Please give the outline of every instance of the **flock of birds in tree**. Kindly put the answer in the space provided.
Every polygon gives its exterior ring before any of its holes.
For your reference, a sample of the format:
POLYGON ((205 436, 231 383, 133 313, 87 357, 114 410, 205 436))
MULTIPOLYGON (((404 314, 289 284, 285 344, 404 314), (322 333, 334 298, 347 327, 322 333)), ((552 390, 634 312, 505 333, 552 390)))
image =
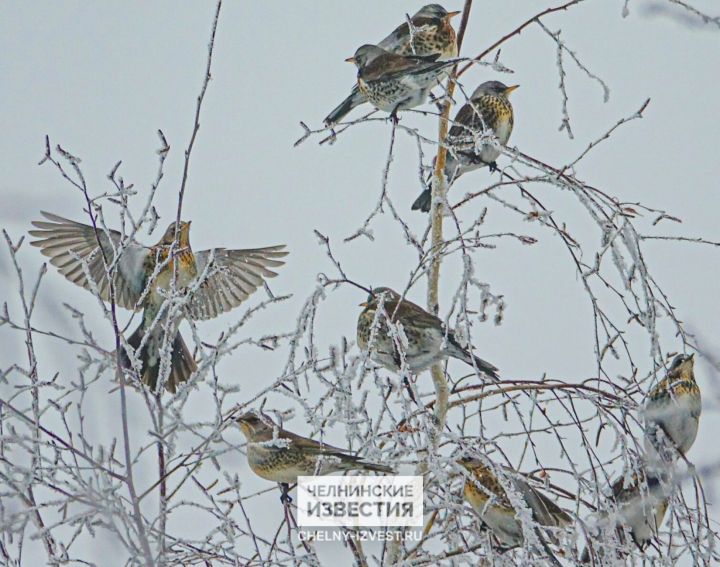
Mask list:
MULTIPOLYGON (((122 369, 154 392, 162 385, 173 394, 198 368, 177 328, 182 318, 211 319, 238 306, 284 263, 285 245, 235 250, 222 248, 193 252, 189 238, 190 222, 171 223, 158 243, 148 247, 132 239, 124 241, 120 232, 90 226, 46 212, 43 220, 34 222, 34 243, 58 270, 70 281, 123 308, 142 312, 141 324, 123 344, 122 369), (168 293, 174 289, 185 294, 182 309, 170 315, 168 293)), ((640 472, 621 476, 612 486, 603 510, 597 514, 596 528, 624 540, 628 534, 641 549, 657 535, 670 501, 673 465, 687 454, 697 434, 702 399, 693 372, 693 354, 675 356, 664 378, 649 392, 643 411, 645 426, 645 455, 640 472)), ((457 62, 458 47, 451 19, 460 12, 448 12, 437 3, 425 6, 376 45, 362 45, 348 61, 357 65, 357 81, 349 95, 324 120, 332 126, 356 107, 368 102, 397 121, 397 112, 423 104, 433 89, 446 79, 457 62)), ((372 361, 393 372, 417 374, 452 356, 472 367, 480 378, 500 382, 498 369, 463 347, 443 321, 388 287, 372 289, 357 322, 357 343, 372 361), (398 341, 400 329, 407 341, 398 341)), ((488 458, 459 454, 455 468, 464 478, 464 497, 493 535, 499 550, 524 544, 523 526, 506 488, 521 497, 531 513, 539 540, 553 563, 557 563, 548 546, 557 542, 555 534, 573 524, 573 515, 531 485, 522 474, 492 463, 488 458)), ((392 467, 366 461, 348 451, 286 431, 261 413, 249 412, 236 420, 246 439, 248 463, 257 476, 281 484, 284 502, 298 476, 358 470, 393 473, 392 467)), ((448 157, 444 172, 449 186, 463 174, 484 166, 493 170, 502 147, 508 142, 513 126, 513 109, 507 97, 516 88, 494 80, 481 83, 455 116, 446 141, 448 157)), ((430 189, 424 189, 411 208, 429 212, 432 203, 430 189)), ((581 561, 602 557, 602 550, 593 550, 591 542, 580 556, 581 561)))

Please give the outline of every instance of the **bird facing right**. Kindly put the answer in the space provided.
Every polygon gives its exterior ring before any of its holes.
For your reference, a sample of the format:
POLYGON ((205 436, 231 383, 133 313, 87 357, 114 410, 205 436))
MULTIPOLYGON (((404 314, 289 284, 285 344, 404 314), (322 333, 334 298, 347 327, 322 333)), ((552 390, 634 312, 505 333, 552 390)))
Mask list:
MULTIPOLYGON (((486 166, 493 170, 497 167, 495 161, 501 153, 500 146, 507 145, 514 126, 514 112, 508 96, 520 85, 507 86, 500 81, 487 81, 477 87, 467 103, 462 106, 456 115, 446 139, 448 149, 444 173, 449 187, 456 179, 465 173, 486 166)), ((429 212, 431 205, 431 190, 427 187, 412 205, 412 209, 429 212)))
POLYGON ((665 378, 658 383, 650 392, 644 410, 646 428, 645 435, 645 449, 649 460, 655 460, 659 457, 660 462, 675 461, 675 450, 685 456, 696 439, 702 403, 700 390, 694 376, 694 354, 689 355, 679 355, 675 357, 665 378), (668 441, 674 446, 667 447, 668 441))
POLYGON ((499 380, 496 367, 488 362, 475 356, 467 349, 460 345, 452 331, 446 329, 441 319, 401 296, 391 288, 381 287, 373 290, 366 301, 360 305, 364 308, 358 318, 357 331, 358 346, 363 350, 369 350, 370 359, 395 373, 401 369, 403 358, 410 372, 418 373, 449 357, 458 359, 475 368, 493 380, 499 380), (403 348, 398 337, 390 329, 400 323, 408 344, 403 348), (381 303, 384 311, 379 314, 375 330, 373 327, 381 303), (388 316, 390 321, 394 325, 388 325, 388 316))

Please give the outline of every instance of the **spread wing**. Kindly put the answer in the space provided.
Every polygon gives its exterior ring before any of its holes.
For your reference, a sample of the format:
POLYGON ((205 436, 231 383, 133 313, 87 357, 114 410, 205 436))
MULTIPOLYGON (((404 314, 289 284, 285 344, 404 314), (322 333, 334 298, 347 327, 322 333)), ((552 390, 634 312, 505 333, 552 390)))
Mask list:
POLYGON ((213 318, 236 307, 251 295, 266 279, 277 275, 273 269, 285 264, 279 259, 287 255, 283 245, 263 248, 239 250, 229 250, 218 248, 195 253, 198 277, 202 277, 203 281, 193 295, 188 305, 189 313, 193 319, 208 319, 213 318))
MULTIPOLYGON (((115 259, 116 250, 121 246, 121 233, 111 230, 106 232, 98 229, 97 237, 93 227, 46 212, 41 212, 47 220, 32 222, 37 230, 31 230, 30 234, 38 239, 30 243, 41 249, 42 254, 50 258, 50 262, 70 281, 91 291, 96 284, 102 300, 110 301, 109 283, 104 263, 103 254, 111 265, 115 259)), ((116 305, 134 310, 147 282, 147 275, 145 265, 150 253, 149 249, 132 240, 122 252, 115 266, 114 280, 116 305)))

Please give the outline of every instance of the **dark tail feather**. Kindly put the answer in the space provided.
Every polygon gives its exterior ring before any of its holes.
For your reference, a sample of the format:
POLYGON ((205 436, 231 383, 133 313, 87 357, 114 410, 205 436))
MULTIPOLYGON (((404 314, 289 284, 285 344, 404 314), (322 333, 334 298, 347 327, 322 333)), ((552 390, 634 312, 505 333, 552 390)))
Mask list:
POLYGON ((414 202, 412 205, 412 210, 419 210, 426 213, 430 211, 432 198, 431 191, 432 190, 426 189, 420 195, 414 202))
MULTIPOLYGON (((140 324, 139 326, 128 339, 127 341, 135 353, 140 359, 142 369, 147 368, 147 364, 143 356, 143 353, 138 352, 138 349, 145 334, 143 324, 140 324)), ((124 369, 133 370, 129 355, 125 348, 121 348, 121 368, 124 369)))
POLYGON ((395 469, 391 468, 391 467, 379 464, 366 462, 364 461, 359 461, 364 470, 371 471, 379 472, 389 474, 394 474, 396 473, 395 469))
POLYGON ((362 470, 378 472, 389 474, 395 474, 396 470, 388 466, 366 461, 359 456, 342 452, 335 452, 333 453, 326 453, 327 455, 331 455, 338 458, 341 461, 343 470, 362 470))
POLYGON ((173 341, 170 374, 165 384, 165 388, 172 393, 175 393, 177 386, 182 382, 187 381, 193 372, 197 370, 197 365, 179 332, 177 333, 173 341))
POLYGON ((468 365, 473 366, 495 381, 499 381, 498 368, 486 361, 474 355, 459 344, 453 335, 449 335, 448 340, 449 354, 467 363, 468 365))
POLYGON ((562 565, 559 561, 543 536, 536 528, 535 532, 540 542, 546 553, 551 564, 557 567, 562 567, 562 565))
POLYGON ((324 120, 325 124, 329 126, 338 122, 351 111, 356 107, 366 102, 365 98, 359 91, 356 86, 354 86, 350 95, 343 100, 324 120))
MULTIPOLYGON (((491 378, 496 381, 499 381, 500 379, 498 372, 499 369, 490 363, 474 355, 471 355, 474 361, 474 364, 478 369, 491 378)), ((469 364, 473 365, 471 362, 469 364)))
MULTIPOLYGON (((142 340, 145 334, 144 326, 141 324, 129 338, 128 343, 135 351, 136 356, 140 359, 141 367, 141 380, 154 392, 156 388, 160 368, 159 347, 161 343, 161 338, 150 337, 143 348, 138 352, 142 340)), ((169 375, 165 383, 165 389, 174 394, 179 384, 186 381, 197 368, 196 364, 181 335, 177 333, 173 341, 171 356, 171 366, 169 375)), ((132 368, 127 353, 123 351, 122 356, 122 365, 126 368, 132 368)))
MULTIPOLYGON (((410 209, 414 210, 419 210, 426 213, 430 212, 432 201, 431 185, 433 181, 435 160, 433 160, 433 172, 428 177, 426 181, 426 188, 415 201, 410 209)), ((457 167, 455 158, 450 154, 448 152, 446 164, 444 173, 446 177, 447 188, 448 190, 458 175, 457 167)))
POLYGON ((580 563, 585 564, 589 562, 590 560, 590 550, 588 545, 586 542, 586 546, 581 555, 579 559, 580 563))

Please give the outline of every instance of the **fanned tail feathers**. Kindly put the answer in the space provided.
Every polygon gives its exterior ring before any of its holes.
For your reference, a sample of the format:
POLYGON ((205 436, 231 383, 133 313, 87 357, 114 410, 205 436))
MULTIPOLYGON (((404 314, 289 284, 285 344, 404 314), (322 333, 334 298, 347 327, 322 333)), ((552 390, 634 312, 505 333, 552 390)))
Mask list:
MULTIPOLYGON (((156 388, 160 367, 159 347, 162 341, 162 336, 149 338, 141 350, 140 346, 145 334, 145 329, 142 323, 129 338, 128 343, 135 351, 135 355, 139 358, 141 366, 140 373, 140 378, 153 392, 156 388)), ((179 384, 186 381, 197 368, 196 364, 180 333, 177 333, 172 344, 170 372, 165 383, 165 389, 174 394, 179 384)), ((127 368, 132 368, 128 354, 123 349, 122 358, 122 367, 127 368)))

